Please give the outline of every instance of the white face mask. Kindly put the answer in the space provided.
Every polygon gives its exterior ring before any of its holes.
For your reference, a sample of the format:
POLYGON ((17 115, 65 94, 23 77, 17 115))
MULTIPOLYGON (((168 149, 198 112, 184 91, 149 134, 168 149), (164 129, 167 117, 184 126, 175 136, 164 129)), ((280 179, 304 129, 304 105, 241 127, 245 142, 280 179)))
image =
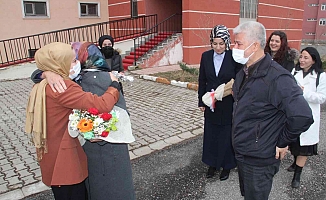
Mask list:
POLYGON ((69 74, 69 78, 73 80, 74 79, 77 77, 81 70, 81 66, 79 61, 77 60, 76 66, 75 64, 71 70, 70 68, 70 73, 73 72, 74 72, 73 74, 69 74))
POLYGON ((252 46, 252 44, 255 44, 253 43, 251 44, 246 48, 247 49, 242 50, 234 48, 232 50, 232 56, 235 61, 236 62, 242 64, 246 64, 251 56, 255 53, 254 52, 249 56, 246 58, 244 56, 245 51, 252 46))

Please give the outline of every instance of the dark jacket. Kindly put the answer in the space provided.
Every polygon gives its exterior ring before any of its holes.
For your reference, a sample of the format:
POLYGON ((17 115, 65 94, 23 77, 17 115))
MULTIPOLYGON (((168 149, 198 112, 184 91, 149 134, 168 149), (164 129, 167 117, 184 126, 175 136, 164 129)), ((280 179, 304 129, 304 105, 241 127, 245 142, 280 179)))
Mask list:
POLYGON ((110 59, 106 59, 106 60, 108 63, 109 67, 111 67, 111 71, 114 71, 123 72, 124 70, 122 62, 122 60, 121 56, 117 50, 115 50, 114 53, 113 57, 110 59))
POLYGON ((221 84, 229 82, 232 78, 234 79, 241 66, 233 60, 232 55, 232 51, 230 50, 225 52, 225 55, 222 63, 221 68, 217 77, 216 76, 213 58, 214 54, 214 50, 210 50, 203 53, 201 59, 199 76, 198 83, 199 81, 198 96, 198 107, 206 107, 205 112, 205 118, 215 124, 223 125, 232 124, 232 111, 233 99, 231 95, 224 97, 222 101, 216 101, 214 112, 211 111, 202 101, 202 97, 206 92, 210 92, 212 88, 214 90, 221 84))
POLYGON ((297 57, 297 50, 295 49, 290 49, 290 50, 286 52, 286 56, 283 59, 282 63, 280 63, 281 65, 282 66, 290 72, 292 71, 295 66, 295 63, 294 62, 297 57))
POLYGON ((313 122, 313 118, 311 110, 303 95, 301 88, 299 88, 291 74, 272 59, 270 55, 266 54, 252 74, 240 89, 240 86, 245 75, 244 71, 240 70, 236 77, 233 87, 234 103, 233 117, 232 138, 233 146, 238 160, 252 165, 268 165, 277 162, 275 156, 276 146, 281 148, 285 147, 291 143, 296 141, 300 134, 308 129, 313 122))

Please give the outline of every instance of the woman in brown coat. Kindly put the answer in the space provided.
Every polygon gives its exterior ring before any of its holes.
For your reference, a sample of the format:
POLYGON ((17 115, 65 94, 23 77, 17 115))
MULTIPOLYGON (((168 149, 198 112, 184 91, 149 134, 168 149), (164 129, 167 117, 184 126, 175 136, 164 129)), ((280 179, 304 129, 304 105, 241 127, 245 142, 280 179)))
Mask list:
POLYGON ((88 175, 87 166, 87 158, 77 138, 70 137, 68 133, 67 126, 69 119, 69 115, 73 108, 78 109, 86 109, 94 107, 101 112, 110 112, 119 97, 119 85, 116 79, 113 75, 111 77, 113 81, 111 85, 103 95, 99 97, 88 92, 84 92, 78 84, 69 79, 69 74, 74 73, 72 69, 76 69, 79 63, 75 60, 75 55, 70 45, 62 43, 52 43, 43 47, 36 52, 35 59, 38 68, 43 71, 51 71, 62 76, 67 87, 66 91, 62 93, 53 93, 45 78, 41 83, 35 84, 29 98, 27 107, 26 132, 31 134, 32 140, 36 148, 37 155, 40 165, 42 176, 42 180, 46 185, 51 186, 55 199, 66 200, 81 200, 86 199, 86 195, 84 181, 88 175))

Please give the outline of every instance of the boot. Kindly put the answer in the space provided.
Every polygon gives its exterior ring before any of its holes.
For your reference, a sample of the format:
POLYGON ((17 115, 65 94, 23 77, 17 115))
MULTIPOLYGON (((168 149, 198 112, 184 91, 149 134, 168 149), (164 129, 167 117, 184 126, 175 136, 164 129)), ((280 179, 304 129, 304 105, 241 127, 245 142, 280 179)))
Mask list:
POLYGON ((208 168, 208 170, 206 174, 206 178, 212 178, 215 174, 216 168, 211 166, 208 168))
POLYGON ((291 166, 290 165, 287 169, 287 171, 292 172, 296 171, 295 170, 296 162, 296 158, 298 157, 294 156, 294 161, 291 166))
POLYGON ((295 167, 295 172, 292 180, 291 187, 294 188, 299 188, 300 186, 300 181, 302 170, 303 167, 301 167, 297 165, 295 167))

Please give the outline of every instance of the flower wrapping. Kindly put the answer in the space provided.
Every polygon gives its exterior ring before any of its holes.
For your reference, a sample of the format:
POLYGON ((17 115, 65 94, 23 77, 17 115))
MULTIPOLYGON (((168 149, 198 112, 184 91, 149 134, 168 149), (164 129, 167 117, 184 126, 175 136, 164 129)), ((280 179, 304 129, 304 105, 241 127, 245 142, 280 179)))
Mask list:
POLYGON ((74 109, 72 113, 69 116, 68 130, 71 137, 75 138, 77 136, 82 146, 85 142, 85 140, 98 139, 113 143, 130 143, 136 140, 132 134, 131 124, 129 114, 125 110, 119 107, 115 106, 110 113, 99 113, 97 109, 93 108, 86 110, 88 111, 74 109))

